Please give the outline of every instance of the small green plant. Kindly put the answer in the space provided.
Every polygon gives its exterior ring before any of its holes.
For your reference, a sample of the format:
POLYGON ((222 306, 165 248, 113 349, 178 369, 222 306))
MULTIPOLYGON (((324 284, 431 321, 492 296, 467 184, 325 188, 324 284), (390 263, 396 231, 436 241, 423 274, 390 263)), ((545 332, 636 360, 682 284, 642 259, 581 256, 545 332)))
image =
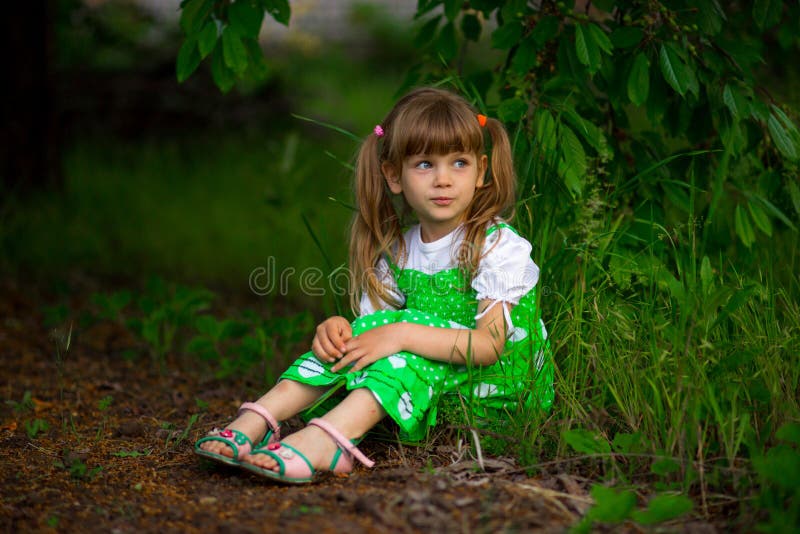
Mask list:
POLYGON ((59 517, 55 515, 52 515, 47 518, 46 523, 47 526, 53 529, 57 529, 59 522, 59 517))
POLYGON ((83 461, 78 460, 69 465, 70 476, 77 480, 93 481, 103 470, 103 466, 97 466, 90 469, 83 461))
POLYGON ((63 455, 63 460, 56 461, 54 465, 57 467, 68 470, 72 478, 79 481, 93 481, 103 470, 103 466, 97 466, 90 469, 83 458, 69 452, 65 451, 63 455))
POLYGON ((169 448, 173 448, 177 447, 187 439, 193 427, 201 417, 201 414, 195 413, 189 417, 186 427, 180 431, 175 428, 175 424, 170 422, 162 422, 161 427, 166 430, 168 430, 167 436, 165 442, 165 447, 169 448))
POLYGON ((20 401, 8 400, 5 402, 12 407, 13 410, 17 415, 32 411, 36 408, 33 400, 31 390, 26 390, 23 395, 22 399, 20 401))
POLYGON ((788 532, 800 525, 800 423, 787 423, 775 432, 779 443, 769 449, 763 454, 753 459, 753 465, 760 480, 759 504, 768 513, 768 520, 759 525, 759 531, 773 533, 788 532))
POLYGON ((48 430, 50 425, 46 421, 42 419, 37 418, 29 421, 25 421, 24 425, 27 436, 32 440, 36 438, 39 434, 48 430))
POLYGON ((219 362, 222 367, 219 376, 230 376, 236 371, 229 368, 240 366, 236 364, 246 364, 239 359, 233 358, 228 355, 230 349, 235 350, 235 343, 243 338, 249 328, 247 324, 231 319, 219 320, 209 315, 201 315, 196 318, 194 324, 197 334, 187 342, 185 349, 187 353, 193 353, 206 360, 213 360, 219 362))
POLYGON ((130 291, 124 290, 108 294, 102 293, 94 293, 91 298, 98 310, 97 315, 99 318, 124 323, 125 319, 123 311, 132 301, 132 295, 130 291))
POLYGON ((613 525, 619 525, 627 521, 646 526, 654 525, 679 518, 690 512, 693 507, 692 501, 686 496, 677 494, 663 494, 655 496, 649 500, 646 507, 637 509, 637 498, 635 493, 629 489, 618 490, 600 485, 593 485, 590 492, 595 504, 578 524, 572 528, 572 532, 577 533, 591 532, 593 527, 598 524, 613 525))
POLYGON ((139 316, 128 320, 126 324, 148 344, 153 361, 163 373, 166 369, 166 356, 173 349, 176 336, 180 328, 192 324, 196 319, 197 314, 207 309, 214 297, 213 293, 205 289, 195 289, 167 283, 158 277, 153 277, 147 282, 144 295, 138 299, 139 316))
POLYGON ((108 410, 111 405, 113 401, 113 397, 111 395, 107 395, 98 401, 97 405, 98 409, 101 413, 101 420, 96 433, 95 437, 95 441, 99 441, 104 433, 107 424, 108 418, 108 410))

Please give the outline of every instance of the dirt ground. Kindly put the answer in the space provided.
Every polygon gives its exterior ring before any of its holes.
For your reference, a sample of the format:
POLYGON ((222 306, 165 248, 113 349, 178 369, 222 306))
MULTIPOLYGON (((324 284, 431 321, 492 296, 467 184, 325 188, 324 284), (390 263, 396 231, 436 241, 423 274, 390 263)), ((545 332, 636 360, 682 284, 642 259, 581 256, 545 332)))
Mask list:
MULTIPOLYGON (((531 478, 509 458, 485 458, 483 471, 464 445, 446 434, 425 447, 404 447, 391 440, 366 440, 360 448, 377 462, 372 470, 360 466, 348 477, 329 476, 312 485, 293 487, 277 485, 242 470, 209 463, 192 454, 192 443, 211 427, 223 426, 243 400, 243 385, 232 380, 218 380, 188 364, 164 374, 157 371, 146 358, 123 358, 121 348, 132 342, 126 329, 110 323, 98 323, 70 339, 70 349, 61 355, 68 333, 43 326, 40 302, 20 290, 0 289, 0 356, 2 360, 0 427, 0 528, 4 532, 267 532, 279 529, 296 532, 561 532, 579 520, 592 503, 588 495, 589 481, 569 473, 540 474, 531 478)), ((693 524, 705 532, 714 531, 709 525, 693 524)), ((684 522, 676 530, 696 530, 684 522)))

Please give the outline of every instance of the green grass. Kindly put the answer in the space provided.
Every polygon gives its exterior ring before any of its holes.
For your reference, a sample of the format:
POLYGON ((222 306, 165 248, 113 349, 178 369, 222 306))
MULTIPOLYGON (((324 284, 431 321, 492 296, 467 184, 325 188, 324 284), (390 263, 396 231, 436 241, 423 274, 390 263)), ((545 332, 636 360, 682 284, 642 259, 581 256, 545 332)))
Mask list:
POLYGON ((301 215, 306 216, 336 260, 343 260, 348 211, 327 197, 348 198, 349 178, 346 170, 312 146, 297 129, 268 137, 255 134, 192 140, 191 144, 169 139, 124 145, 95 140, 80 141, 67 152, 65 160, 66 187, 63 193, 44 193, 20 203, 6 216, 2 245, 6 262, 16 269, 39 276, 57 276, 73 268, 102 275, 120 275, 136 278, 156 273, 168 278, 246 288, 250 271, 274 255, 278 269, 292 267, 299 270, 320 264, 320 255, 303 224, 301 215))

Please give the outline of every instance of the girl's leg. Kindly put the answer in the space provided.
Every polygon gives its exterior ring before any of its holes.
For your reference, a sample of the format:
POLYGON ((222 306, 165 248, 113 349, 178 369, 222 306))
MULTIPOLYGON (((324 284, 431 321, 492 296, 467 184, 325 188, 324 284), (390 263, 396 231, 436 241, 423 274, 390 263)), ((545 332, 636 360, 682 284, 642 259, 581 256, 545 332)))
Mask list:
MULTIPOLYGON (((271 412, 279 422, 295 415, 318 399, 329 387, 311 386, 290 380, 281 380, 256 402, 271 412)), ((226 428, 240 431, 247 435, 254 444, 259 442, 266 433, 268 428, 265 420, 257 414, 250 411, 245 411, 230 424, 226 428)), ((234 456, 231 447, 220 441, 208 441, 199 445, 202 449, 229 457, 234 456)))
MULTIPOLYGON (((386 412, 368 389, 361 388, 353 390, 334 408, 326 414, 322 418, 332 425, 348 439, 352 439, 361 437, 385 416, 386 412)), ((336 444, 324 430, 312 425, 290 435, 282 441, 294 447, 305 455, 314 468, 328 469, 337 448, 336 444)), ((278 470, 277 462, 267 455, 259 454, 245 457, 244 460, 266 469, 278 470)))

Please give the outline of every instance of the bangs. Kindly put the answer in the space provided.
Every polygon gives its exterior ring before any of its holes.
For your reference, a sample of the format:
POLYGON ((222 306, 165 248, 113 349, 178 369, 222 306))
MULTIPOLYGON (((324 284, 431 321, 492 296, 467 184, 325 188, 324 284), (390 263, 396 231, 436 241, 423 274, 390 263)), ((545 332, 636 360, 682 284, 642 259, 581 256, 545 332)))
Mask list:
POLYGON ((481 153, 484 145, 483 132, 474 113, 468 109, 459 109, 444 101, 438 101, 426 106, 420 106, 397 117, 392 143, 393 153, 389 155, 392 160, 397 161, 416 154, 431 154, 440 155, 454 152, 481 153))

